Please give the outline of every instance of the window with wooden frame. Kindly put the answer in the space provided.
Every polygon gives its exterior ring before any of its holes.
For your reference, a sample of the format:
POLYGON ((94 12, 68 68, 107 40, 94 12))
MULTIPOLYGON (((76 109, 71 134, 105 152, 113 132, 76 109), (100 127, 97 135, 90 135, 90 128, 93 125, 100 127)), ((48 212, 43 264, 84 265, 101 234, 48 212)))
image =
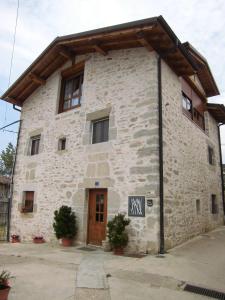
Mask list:
POLYGON ((210 165, 213 165, 214 163, 214 151, 212 147, 208 146, 208 160, 210 165))
POLYGON ((214 214, 218 214, 218 208, 216 196, 217 195, 213 194, 211 196, 211 213, 214 214))
POLYGON ((25 213, 29 213, 33 212, 34 198, 34 191, 25 191, 23 195, 23 203, 22 212, 25 213))
POLYGON ((189 116, 192 116, 192 102, 184 92, 182 92, 182 104, 183 110, 184 110, 186 114, 187 112, 189 116))
POLYGON ((94 144, 108 141, 109 135, 109 117, 106 118, 94 121, 92 121, 92 144, 94 144))
POLYGON ((41 136, 42 135, 36 135, 38 136, 34 136, 30 138, 31 142, 30 140, 30 155, 35 155, 39 153, 40 140, 41 136))
POLYGON ((84 70, 80 71, 80 72, 70 76, 62 79, 61 92, 60 103, 59 108, 59 112, 63 112, 80 106, 81 105, 82 93, 83 82, 84 70))

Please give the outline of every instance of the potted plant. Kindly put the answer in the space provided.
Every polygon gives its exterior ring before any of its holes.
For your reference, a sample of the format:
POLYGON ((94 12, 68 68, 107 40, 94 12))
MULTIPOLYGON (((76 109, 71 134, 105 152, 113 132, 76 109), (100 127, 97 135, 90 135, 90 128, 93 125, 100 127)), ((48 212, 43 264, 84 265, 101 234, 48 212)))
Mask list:
POLYGON ((19 243, 20 241, 20 236, 15 234, 11 235, 11 242, 14 243, 19 243))
POLYGON ((11 287, 9 285, 8 279, 13 278, 10 273, 4 270, 3 270, 0 275, 0 300, 6 300, 8 299, 8 295, 11 287))
POLYGON ((124 252, 124 248, 127 246, 128 242, 128 235, 126 231, 125 230, 126 226, 130 224, 130 219, 126 219, 124 214, 118 214, 110 221, 109 221, 107 225, 108 229, 108 234, 109 242, 114 251, 114 254, 119 255, 123 255, 124 252))
POLYGON ((40 244, 41 243, 45 243, 45 241, 43 237, 44 236, 34 236, 33 239, 33 243, 40 244))
POLYGON ((65 206, 61 206, 60 209, 55 211, 54 214, 54 221, 53 226, 57 239, 61 239, 62 241, 62 245, 65 246, 72 246, 73 240, 76 235, 77 231, 76 217, 74 212, 73 212, 71 207, 65 206))

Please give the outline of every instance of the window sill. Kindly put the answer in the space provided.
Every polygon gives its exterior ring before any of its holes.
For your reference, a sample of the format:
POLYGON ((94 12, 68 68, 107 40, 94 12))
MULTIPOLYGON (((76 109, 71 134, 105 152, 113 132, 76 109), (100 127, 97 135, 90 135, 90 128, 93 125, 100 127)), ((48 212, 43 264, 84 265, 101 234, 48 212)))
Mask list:
POLYGON ((29 214, 34 212, 32 211, 31 211, 25 208, 22 208, 20 212, 23 214, 28 214, 29 212, 29 214))
POLYGON ((72 111, 81 107, 81 104, 74 106, 71 108, 58 112, 58 114, 66 113, 67 112, 72 111))

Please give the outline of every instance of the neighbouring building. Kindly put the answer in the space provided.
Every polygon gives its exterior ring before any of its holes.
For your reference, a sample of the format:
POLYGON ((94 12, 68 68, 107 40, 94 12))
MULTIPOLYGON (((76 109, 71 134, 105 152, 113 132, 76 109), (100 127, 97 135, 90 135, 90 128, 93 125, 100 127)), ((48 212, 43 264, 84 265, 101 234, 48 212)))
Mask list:
POLYGON ((0 175, 0 241, 7 241, 7 240, 9 237, 8 233, 9 223, 9 202, 10 188, 11 178, 7 176, 0 175))
POLYGON ((5 101, 21 107, 21 121, 14 178, 11 218, 11 234, 19 234, 23 240, 31 240, 33 235, 43 235, 47 241, 55 241, 52 225, 54 210, 65 204, 73 207, 78 218, 79 229, 77 239, 78 243, 101 245, 106 238, 106 222, 119 212, 125 213, 131 220, 128 230, 130 241, 127 250, 134 252, 160 252, 179 244, 194 236, 212 229, 224 223, 224 209, 221 174, 221 157, 218 125, 225 123, 225 109, 223 105, 208 103, 206 98, 220 94, 205 58, 190 43, 181 43, 162 16, 56 38, 7 91, 0 97, 5 101))
POLYGON ((0 202, 8 201, 10 186, 10 178, 6 176, 0 175, 0 202))

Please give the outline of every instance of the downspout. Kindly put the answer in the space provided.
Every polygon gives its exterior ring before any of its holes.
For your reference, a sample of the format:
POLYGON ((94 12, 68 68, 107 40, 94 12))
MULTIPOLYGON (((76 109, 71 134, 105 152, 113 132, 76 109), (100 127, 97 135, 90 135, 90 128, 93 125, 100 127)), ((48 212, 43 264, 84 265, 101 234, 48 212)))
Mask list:
POLYGON ((162 108, 162 87, 161 66, 161 58, 162 57, 158 56, 157 61, 158 82, 158 122, 159 130, 158 128, 159 140, 159 186, 160 206, 160 242, 159 253, 163 255, 165 251, 164 246, 164 196, 163 175, 163 129, 162 108))
MULTIPOLYGON (((18 148, 20 135, 21 130, 21 126, 22 120, 20 120, 19 123, 19 127, 17 139, 16 150, 15 157, 13 165, 12 173, 11 177, 10 192, 9 198, 8 213, 8 217, 7 234, 7 240, 9 243, 10 239, 10 231, 11 219, 11 215, 12 201, 13 197, 14 181, 14 176, 16 163, 17 157, 18 148)), ((17 109, 16 109, 16 110, 20 111, 17 109)))
POLYGON ((218 133, 219 149, 220 161, 221 177, 222 193, 223 208, 224 216, 225 214, 225 206, 224 191, 224 181, 223 172, 222 157, 221 143, 220 130, 220 126, 225 125, 223 124, 218 124, 218 133))
POLYGON ((21 112, 21 110, 15 107, 17 106, 14 104, 13 105, 13 109, 17 111, 21 112))

